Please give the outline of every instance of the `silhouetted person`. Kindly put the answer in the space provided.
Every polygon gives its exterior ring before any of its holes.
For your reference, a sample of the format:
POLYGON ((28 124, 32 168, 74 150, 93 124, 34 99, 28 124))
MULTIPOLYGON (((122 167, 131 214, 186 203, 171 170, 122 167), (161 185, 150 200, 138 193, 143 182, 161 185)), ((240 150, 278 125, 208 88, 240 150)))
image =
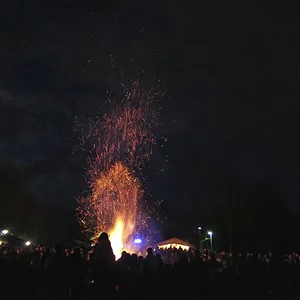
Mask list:
POLYGON ((69 267, 67 258, 63 246, 60 242, 55 245, 55 251, 46 263, 45 269, 47 275, 48 295, 48 299, 52 299, 63 300, 67 299, 69 291, 69 267))
POLYGON ((160 254, 158 254, 160 253, 156 254, 157 262, 157 266, 158 268, 162 268, 164 264, 160 254))
POLYGON ((207 267, 207 273, 209 281, 209 287, 213 290, 216 284, 216 279, 218 275, 219 268, 221 267, 220 263, 217 262, 214 253, 210 253, 208 256, 207 267))
POLYGON ((94 260, 106 266, 111 266, 115 261, 115 257, 111 246, 111 242, 109 240, 108 235, 106 232, 102 232, 99 237, 94 252, 94 260))
POLYGON ((128 258, 128 253, 126 251, 122 251, 121 257, 117 260, 116 264, 118 269, 123 271, 127 271, 129 267, 130 261, 130 255, 128 258))
POLYGON ((142 269, 143 274, 147 276, 151 276, 154 275, 158 266, 158 261, 157 257, 153 255, 153 250, 152 248, 148 248, 147 251, 147 255, 145 259, 143 260, 142 269))
POLYGON ((81 299, 84 292, 86 276, 87 276, 87 266, 86 262, 82 256, 82 255, 79 248, 78 248, 74 250, 74 252, 70 257, 70 261, 71 267, 70 265, 71 287, 71 299, 81 299))
POLYGON ((51 256, 51 247, 47 247, 45 251, 42 256, 41 263, 43 268, 45 268, 45 265, 47 261, 48 261, 51 256))
POLYGON ((142 269, 143 285, 143 289, 145 293, 145 295, 148 299, 152 299, 153 296, 155 292, 155 282, 154 277, 156 273, 156 271, 158 267, 158 261, 157 257, 153 255, 153 249, 148 247, 147 251, 147 255, 142 264, 142 269))
POLYGON ((133 254, 131 255, 130 264, 130 270, 133 272, 138 272, 139 270, 139 263, 137 254, 133 254))
POLYGON ((92 265, 92 280, 94 281, 94 285, 93 290, 94 290, 94 294, 98 295, 100 292, 105 294, 107 298, 114 289, 113 270, 115 261, 115 257, 107 233, 104 232, 100 234, 97 243, 94 250, 92 265))

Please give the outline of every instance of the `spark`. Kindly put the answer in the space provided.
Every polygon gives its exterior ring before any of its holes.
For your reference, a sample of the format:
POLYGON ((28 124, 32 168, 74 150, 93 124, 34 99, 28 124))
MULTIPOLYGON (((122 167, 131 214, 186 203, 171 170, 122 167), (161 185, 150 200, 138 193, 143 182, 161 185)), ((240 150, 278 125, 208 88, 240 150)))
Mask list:
POLYGON ((140 180, 144 163, 149 160, 152 153, 151 146, 157 143, 151 128, 157 123, 158 113, 153 110, 153 105, 160 95, 152 89, 148 91, 141 89, 139 82, 134 82, 132 88, 127 90, 123 84, 124 97, 116 105, 108 93, 108 104, 114 107, 91 123, 87 134, 82 137, 82 145, 89 144, 91 156, 87 160, 88 165, 87 172, 87 181, 90 191, 88 196, 78 198, 77 216, 84 233, 93 238, 97 238, 102 231, 108 232, 116 258, 119 258, 125 245, 132 236, 135 230, 148 226, 145 220, 149 217, 146 209, 142 212, 142 205, 143 191, 140 180))

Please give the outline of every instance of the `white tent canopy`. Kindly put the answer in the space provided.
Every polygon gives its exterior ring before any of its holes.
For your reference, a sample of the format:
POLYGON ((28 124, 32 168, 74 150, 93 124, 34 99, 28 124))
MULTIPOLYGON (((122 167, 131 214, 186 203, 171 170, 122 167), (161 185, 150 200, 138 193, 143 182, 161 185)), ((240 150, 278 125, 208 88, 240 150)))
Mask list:
POLYGON ((189 248, 195 248, 193 245, 179 239, 175 237, 161 242, 159 243, 157 243, 158 248, 160 249, 177 248, 181 248, 184 250, 189 250, 189 248))

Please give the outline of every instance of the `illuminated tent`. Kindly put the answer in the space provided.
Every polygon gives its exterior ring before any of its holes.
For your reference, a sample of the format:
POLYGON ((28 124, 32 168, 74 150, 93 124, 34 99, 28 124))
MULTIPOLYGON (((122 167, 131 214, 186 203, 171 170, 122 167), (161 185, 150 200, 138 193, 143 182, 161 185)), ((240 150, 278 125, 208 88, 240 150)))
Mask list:
POLYGON ((16 236, 9 233, 10 234, 2 235, 0 237, 0 246, 2 243, 6 243, 17 246, 24 246, 25 241, 22 239, 16 236))
POLYGON ((159 243, 157 243, 157 245, 159 249, 176 248, 181 248, 184 250, 189 250, 189 248, 195 248, 194 245, 190 244, 179 239, 175 237, 161 242, 159 243))

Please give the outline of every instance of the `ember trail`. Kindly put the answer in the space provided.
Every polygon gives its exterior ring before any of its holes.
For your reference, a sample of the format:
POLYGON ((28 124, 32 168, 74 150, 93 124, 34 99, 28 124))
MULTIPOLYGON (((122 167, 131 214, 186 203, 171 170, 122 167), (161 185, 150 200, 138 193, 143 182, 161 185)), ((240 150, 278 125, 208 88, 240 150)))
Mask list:
POLYGON ((151 146, 157 142, 151 130, 157 119, 157 113, 152 110, 152 105, 159 95, 152 91, 146 91, 140 88, 139 83, 135 82, 130 90, 125 93, 124 99, 95 122, 91 123, 89 134, 82 137, 85 141, 94 140, 91 155, 88 160, 88 169, 87 173, 90 192, 87 197, 80 197, 77 216, 83 228, 83 232, 93 238, 97 238, 102 231, 108 231, 116 259, 120 257, 122 251, 133 234, 139 220, 140 224, 147 224, 141 215, 137 216, 137 209, 139 201, 143 198, 143 191, 140 183, 141 167, 151 156, 151 146))

